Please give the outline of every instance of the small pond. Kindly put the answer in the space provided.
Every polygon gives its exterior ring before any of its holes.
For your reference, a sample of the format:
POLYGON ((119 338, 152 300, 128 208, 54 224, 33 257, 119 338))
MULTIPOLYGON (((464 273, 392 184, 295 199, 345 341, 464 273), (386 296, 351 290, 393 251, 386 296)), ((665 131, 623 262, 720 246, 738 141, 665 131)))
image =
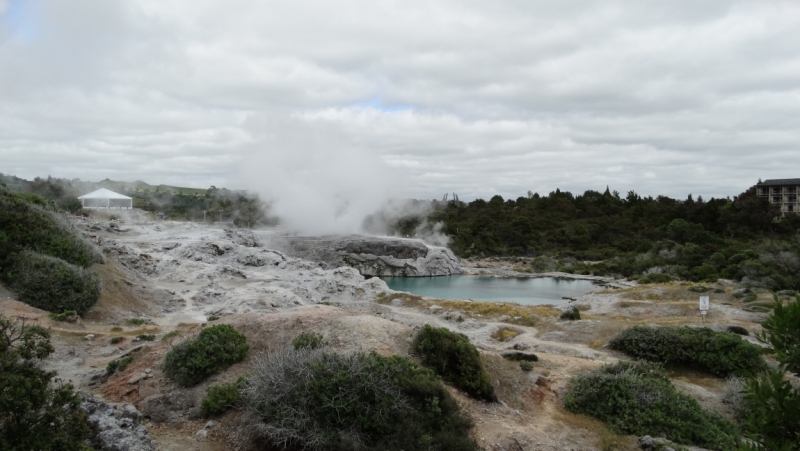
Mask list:
POLYGON ((603 289, 591 281, 548 277, 536 278, 502 278, 496 277, 455 275, 439 277, 382 277, 391 289, 423 296, 458 300, 467 299, 492 302, 512 302, 529 305, 556 304, 568 302, 562 297, 577 298, 588 292, 603 289))

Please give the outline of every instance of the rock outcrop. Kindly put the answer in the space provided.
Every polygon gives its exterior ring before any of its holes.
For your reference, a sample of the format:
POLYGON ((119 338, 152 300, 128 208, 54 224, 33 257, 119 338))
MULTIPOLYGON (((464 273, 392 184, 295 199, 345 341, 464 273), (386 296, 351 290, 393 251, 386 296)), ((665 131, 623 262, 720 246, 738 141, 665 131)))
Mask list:
POLYGON ((142 423, 142 416, 133 405, 127 404, 118 405, 107 403, 92 395, 83 393, 81 407, 87 414, 92 433, 91 441, 94 448, 101 451, 155 451, 146 427, 142 423))
POLYGON ((333 267, 348 266, 355 268, 364 276, 393 276, 416 277, 453 275, 461 273, 461 264, 458 258, 447 248, 429 245, 420 240, 396 238, 359 236, 337 237, 274 237, 269 245, 282 251, 291 256, 308 260, 323 262, 333 267))

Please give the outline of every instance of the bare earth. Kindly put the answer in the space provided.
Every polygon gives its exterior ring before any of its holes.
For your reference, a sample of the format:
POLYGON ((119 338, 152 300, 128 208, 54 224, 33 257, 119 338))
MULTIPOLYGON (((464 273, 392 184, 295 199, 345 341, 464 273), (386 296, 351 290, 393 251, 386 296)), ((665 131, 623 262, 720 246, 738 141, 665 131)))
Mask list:
MULTIPOLYGON (((86 232, 104 251, 108 263, 94 267, 104 280, 101 299, 78 324, 51 321, 45 312, 15 301, 14 294, 0 287, 0 312, 52 328, 56 353, 44 363, 80 389, 90 391, 112 402, 131 402, 149 419, 148 428, 158 450, 233 450, 237 413, 231 412, 218 419, 204 439, 195 435, 208 421, 199 415, 199 406, 208 386, 231 381, 248 372, 253 358, 275 347, 285 345, 301 331, 320 331, 335 351, 408 355, 413 330, 426 323, 464 333, 481 350, 501 403, 478 402, 451 390, 475 421, 474 437, 487 450, 565 450, 636 449, 634 437, 613 435, 600 422, 565 411, 561 405, 570 377, 624 357, 603 347, 621 329, 638 324, 701 324, 696 295, 680 284, 638 286, 623 281, 605 280, 608 287, 555 308, 445 301, 391 292, 379 278, 365 279, 351 268, 329 269, 319 263, 295 259, 268 248, 273 231, 230 231, 190 223, 162 222, 121 226, 123 230, 86 224, 86 232), (212 316, 220 317, 214 323, 231 324, 246 335, 251 348, 249 359, 191 389, 181 389, 163 376, 161 361, 171 345, 196 335, 212 316), (503 359, 498 353, 513 349, 536 353, 539 358, 531 372, 522 372, 517 363, 503 359), (104 378, 107 362, 129 353, 135 358, 123 372, 104 378), (582 321, 558 320, 559 309, 576 305, 582 312, 582 321), (139 334, 156 334, 155 342, 136 341, 139 334), (110 337, 125 337, 121 343, 110 345, 110 337), (145 322, 138 325, 127 322, 135 317, 145 322)), ((755 333, 766 314, 743 311, 744 304, 732 296, 734 285, 712 284, 720 293, 710 293, 713 306, 705 325, 720 328, 737 324, 755 333)), ((675 374, 675 386, 708 407, 729 414, 719 400, 725 381, 698 374, 675 374)), ((469 263, 465 273, 531 277, 514 260, 486 260, 469 263)))

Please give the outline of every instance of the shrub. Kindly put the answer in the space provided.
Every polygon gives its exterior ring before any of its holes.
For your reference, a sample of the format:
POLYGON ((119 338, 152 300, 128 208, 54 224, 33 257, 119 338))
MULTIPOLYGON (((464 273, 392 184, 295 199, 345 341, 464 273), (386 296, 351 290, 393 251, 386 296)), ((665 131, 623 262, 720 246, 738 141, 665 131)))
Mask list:
POLYGON ((204 415, 209 416, 214 416, 222 414, 230 408, 234 407, 240 399, 241 395, 240 391, 245 383, 245 377, 240 377, 236 382, 207 387, 207 396, 201 401, 201 409, 204 415))
POLYGON ((112 360, 107 364, 106 371, 108 375, 114 374, 115 372, 119 372, 124 371, 127 366, 133 361, 133 356, 125 356, 120 358, 112 360))
POLYGON ((745 435, 753 442, 747 445, 749 450, 800 450, 800 387, 791 383, 785 376, 786 371, 800 376, 800 298, 785 306, 778 297, 774 296, 773 312, 762 325, 764 332, 757 337, 772 347, 768 350, 780 364, 779 369, 771 369, 748 381, 744 393, 746 416, 744 423, 745 435))
POLYGON ((748 330, 743 327, 734 325, 731 325, 726 328, 727 331, 738 335, 749 336, 750 334, 748 330))
POLYGON ((133 326, 139 326, 145 323, 145 319, 139 318, 131 318, 126 321, 127 324, 133 326))
POLYGON ((154 341, 155 339, 155 335, 153 334, 140 334, 135 338, 141 341, 154 341))
POLYGON ((565 399, 565 407, 571 412, 589 415, 605 422, 615 432, 626 434, 664 436, 675 442, 695 445, 716 450, 735 450, 738 436, 736 426, 716 413, 702 409, 696 400, 676 391, 663 371, 653 364, 621 362, 574 378, 565 399))
POLYGON ((248 431, 269 445, 286 449, 365 450, 410 451, 434 449, 443 450, 478 450, 477 444, 468 437, 471 422, 461 412, 458 404, 430 370, 419 368, 406 358, 396 356, 384 357, 375 353, 344 355, 330 353, 320 349, 287 347, 256 359, 253 372, 242 391, 248 431))
POLYGON ((85 413, 80 408, 80 398, 74 393, 71 385, 60 383, 55 377, 57 373, 41 370, 39 361, 49 356, 54 350, 50 343, 50 331, 38 326, 30 326, 24 322, 17 322, 0 315, 0 392, 0 450, 47 450, 84 451, 90 449, 87 442, 90 432, 85 413))
POLYGON ((490 375, 486 372, 478 351, 464 334, 452 332, 445 328, 434 328, 427 324, 415 334, 412 344, 412 350, 419 355, 423 365, 433 370, 449 383, 475 397, 487 400, 495 400, 494 389, 490 382, 490 375))
POLYGON ((18 254, 13 260, 13 265, 8 278, 11 288, 18 293, 20 301, 43 310, 59 312, 69 310, 82 314, 92 306, 100 297, 100 283, 97 275, 81 268, 56 258, 26 250, 18 254))
POLYGON ((211 315, 213 316, 209 316, 207 319, 208 322, 212 322, 217 320, 221 318, 219 316, 211 315))
POLYGON ((113 344, 117 344, 122 342, 123 340, 124 342, 124 337, 116 336, 118 337, 113 337, 110 339, 110 343, 113 344))
POLYGON ((709 291, 709 288, 703 285, 695 285, 687 289, 689 291, 697 293, 705 293, 709 291))
POLYGON ((672 281, 672 277, 668 274, 656 273, 650 273, 652 274, 647 274, 639 278, 639 282, 643 284, 648 284, 667 283, 672 281))
POLYGON ((292 340, 292 344, 295 349, 308 348, 312 349, 316 349, 321 347, 325 345, 324 337, 320 334, 315 332, 303 332, 292 340))
POLYGON ((520 361, 519 366, 522 371, 529 372, 533 370, 533 364, 527 361, 520 361))
POLYGON ((717 376, 739 375, 744 376, 752 375, 766 368, 766 364, 762 357, 760 348, 744 340, 740 336, 726 332, 717 332, 707 328, 679 327, 659 327, 638 326, 624 330, 609 342, 609 347, 640 359, 668 364, 687 365, 717 376))
POLYGON ((183 342, 173 347, 167 354, 164 361, 164 373, 180 385, 186 387, 193 386, 212 374, 216 373, 245 358, 249 347, 244 336, 231 326, 222 324, 203 329, 195 339, 183 342))
POLYGON ((579 320, 581 319, 580 312, 576 307, 571 307, 571 308, 565 311, 560 315, 560 319, 565 320, 579 320))
POLYGON ((514 338, 520 334, 520 331, 516 329, 507 327, 501 327, 492 333, 491 337, 496 340, 503 342, 510 340, 514 338))
POLYGON ((77 312, 74 310, 68 310, 61 313, 56 313, 54 312, 49 314, 49 317, 55 321, 62 322, 68 322, 72 323, 77 322, 78 318, 77 312))
POLYGON ((179 333, 179 331, 178 330, 174 330, 162 336, 161 341, 166 341, 178 335, 179 333))

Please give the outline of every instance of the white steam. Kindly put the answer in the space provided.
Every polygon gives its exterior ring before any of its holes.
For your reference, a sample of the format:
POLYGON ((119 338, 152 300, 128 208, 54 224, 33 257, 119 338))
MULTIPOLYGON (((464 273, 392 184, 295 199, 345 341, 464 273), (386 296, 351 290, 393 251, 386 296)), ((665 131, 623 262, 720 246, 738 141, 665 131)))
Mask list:
POLYGON ((271 214, 279 217, 282 224, 300 234, 314 235, 362 233, 363 219, 384 207, 391 199, 403 196, 401 176, 385 164, 382 159, 369 149, 360 146, 356 139, 343 133, 338 126, 322 120, 295 115, 291 117, 259 116, 250 120, 247 127, 255 138, 252 151, 242 163, 240 173, 245 187, 271 203, 271 214))

